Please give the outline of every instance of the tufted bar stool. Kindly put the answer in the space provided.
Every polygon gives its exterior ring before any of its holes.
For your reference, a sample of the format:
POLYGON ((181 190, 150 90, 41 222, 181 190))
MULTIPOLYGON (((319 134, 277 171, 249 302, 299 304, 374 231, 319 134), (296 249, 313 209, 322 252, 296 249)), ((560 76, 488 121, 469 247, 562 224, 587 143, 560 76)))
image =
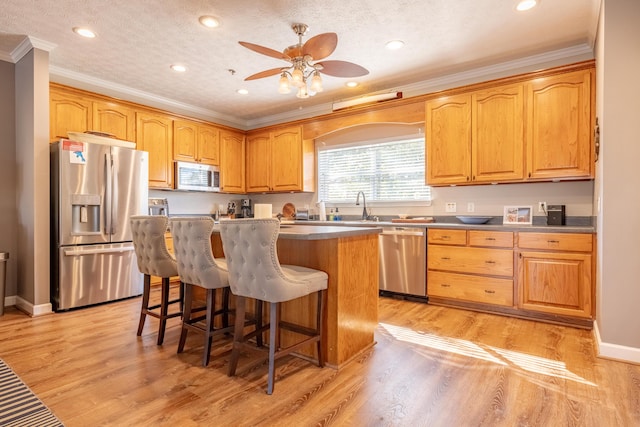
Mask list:
POLYGON ((160 346, 163 342, 167 319, 182 315, 184 296, 184 286, 180 285, 180 298, 169 300, 170 288, 170 278, 178 275, 176 261, 166 248, 165 233, 167 231, 168 217, 160 215, 151 216, 145 215, 130 217, 133 242, 139 270, 144 276, 143 296, 137 335, 141 335, 147 315, 160 319, 157 342, 160 346), (151 275, 162 278, 160 303, 150 305, 151 275), (169 306, 179 302, 180 310, 169 314, 169 306))
POLYGON ((172 217, 170 223, 171 231, 173 238, 178 274, 185 285, 185 304, 181 334, 178 349, 178 354, 183 351, 189 329, 204 334, 203 366, 208 366, 212 342, 214 335, 231 332, 233 327, 229 325, 229 286, 226 262, 223 258, 214 258, 211 245, 211 236, 214 225, 214 220, 210 217, 172 217), (206 289, 206 311, 204 315, 196 315, 193 306, 193 285, 206 289), (222 308, 216 310, 216 289, 222 289, 222 308), (214 328, 214 317, 222 315, 222 328, 214 328))
POLYGON ((237 320, 243 317, 247 298, 253 298, 270 304, 270 316, 269 323, 263 326, 257 324, 255 333, 261 334, 265 330, 269 329, 269 364, 267 393, 272 394, 274 386, 275 360, 289 354, 303 346, 313 342, 317 342, 318 363, 320 367, 324 366, 322 346, 325 290, 327 289, 328 276, 325 272, 304 267, 291 265, 280 265, 278 258, 276 244, 279 232, 279 221, 275 219, 237 219, 220 221, 220 232, 229 274, 229 282, 232 292, 236 297, 236 318, 233 347, 229 365, 229 376, 235 375, 241 348, 245 346, 247 336, 243 336, 244 323, 237 320), (280 303, 303 297, 313 293, 317 294, 316 328, 313 329, 280 321, 280 303), (285 348, 280 347, 280 329, 285 329, 306 336, 306 338, 285 348))

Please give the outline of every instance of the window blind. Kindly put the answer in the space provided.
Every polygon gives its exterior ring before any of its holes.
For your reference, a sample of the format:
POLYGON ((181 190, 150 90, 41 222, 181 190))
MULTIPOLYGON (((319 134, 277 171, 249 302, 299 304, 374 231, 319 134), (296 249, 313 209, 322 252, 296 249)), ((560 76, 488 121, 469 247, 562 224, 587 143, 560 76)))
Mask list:
POLYGON ((334 202, 352 201, 360 190, 366 194, 367 201, 389 202, 400 201, 431 201, 430 187, 425 185, 425 158, 423 137, 374 144, 340 147, 321 148, 318 153, 318 192, 319 200, 334 202))

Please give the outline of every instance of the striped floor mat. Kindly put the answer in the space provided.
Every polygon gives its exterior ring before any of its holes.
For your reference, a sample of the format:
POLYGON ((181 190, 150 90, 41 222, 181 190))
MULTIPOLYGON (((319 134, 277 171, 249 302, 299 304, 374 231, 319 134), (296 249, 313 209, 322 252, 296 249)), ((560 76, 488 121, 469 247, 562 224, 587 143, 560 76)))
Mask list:
POLYGON ((4 362, 0 359, 0 426, 5 427, 20 427, 35 426, 39 427, 64 426, 52 412, 48 409, 4 362))

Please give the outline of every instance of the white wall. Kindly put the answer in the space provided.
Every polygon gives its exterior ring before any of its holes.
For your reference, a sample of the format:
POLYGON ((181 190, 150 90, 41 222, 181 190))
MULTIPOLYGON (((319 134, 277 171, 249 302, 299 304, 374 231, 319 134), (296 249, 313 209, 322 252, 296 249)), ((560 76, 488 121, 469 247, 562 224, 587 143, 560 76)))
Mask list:
POLYGON ((597 325, 601 342, 599 347, 602 355, 640 362, 640 311, 638 305, 640 301, 640 246, 637 241, 640 234, 640 198, 638 165, 640 158, 640 145, 638 137, 638 121, 640 117, 640 81, 638 77, 640 69, 640 4, 637 0, 604 0, 597 51, 601 85, 598 90, 598 110, 601 126, 602 153, 599 168, 601 172, 598 195, 603 199, 598 227, 600 262, 598 289, 597 325))

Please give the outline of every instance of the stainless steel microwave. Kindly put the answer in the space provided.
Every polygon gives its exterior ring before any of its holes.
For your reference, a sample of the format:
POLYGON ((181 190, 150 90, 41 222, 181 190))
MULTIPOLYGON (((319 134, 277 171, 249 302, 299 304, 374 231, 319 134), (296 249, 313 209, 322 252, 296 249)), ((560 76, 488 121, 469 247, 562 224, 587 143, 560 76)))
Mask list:
POLYGON ((176 171, 175 175, 176 183, 176 189, 181 190, 197 191, 220 192, 220 172, 217 166, 185 162, 175 162, 176 171))

